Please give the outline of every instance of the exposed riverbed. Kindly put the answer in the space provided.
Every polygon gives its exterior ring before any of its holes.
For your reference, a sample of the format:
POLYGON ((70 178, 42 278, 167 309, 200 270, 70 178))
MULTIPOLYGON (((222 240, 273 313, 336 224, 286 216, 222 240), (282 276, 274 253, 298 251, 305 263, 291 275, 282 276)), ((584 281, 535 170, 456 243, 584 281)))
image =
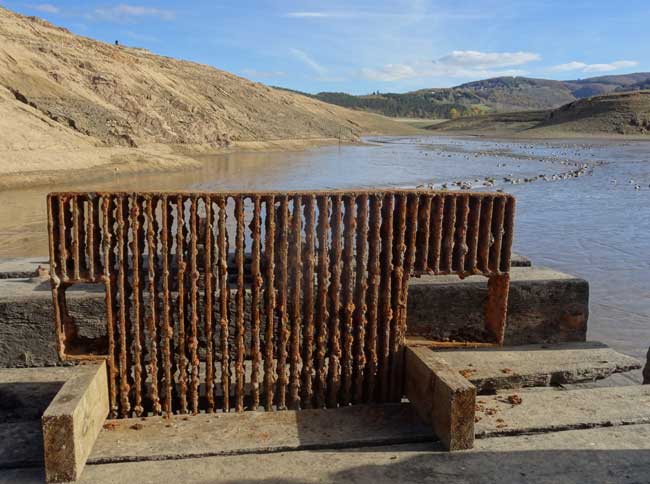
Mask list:
POLYGON ((46 254, 45 193, 54 190, 267 190, 400 186, 425 186, 509 191, 517 196, 518 204, 515 250, 531 258, 535 264, 548 266, 584 277, 591 283, 590 338, 604 341, 623 351, 638 357, 644 355, 650 343, 650 142, 564 141, 509 141, 432 137, 404 138, 372 137, 363 145, 331 146, 300 152, 236 153, 204 157, 202 169, 165 174, 122 175, 117 171, 111 179, 99 182, 63 184, 54 187, 4 191, 0 192, 0 257, 46 254))

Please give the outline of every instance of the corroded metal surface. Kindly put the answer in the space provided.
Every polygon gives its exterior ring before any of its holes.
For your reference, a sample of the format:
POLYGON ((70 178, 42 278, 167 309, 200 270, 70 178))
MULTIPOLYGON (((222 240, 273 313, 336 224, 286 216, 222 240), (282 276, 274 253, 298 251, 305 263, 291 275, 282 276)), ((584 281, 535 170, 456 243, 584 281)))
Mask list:
POLYGON ((113 417, 258 409, 333 407, 354 403, 396 401, 402 397, 408 279, 423 274, 486 275, 489 279, 484 342, 501 343, 504 331, 515 206, 513 197, 499 193, 464 193, 409 190, 377 191, 266 193, 56 193, 48 196, 51 276, 58 348, 62 360, 107 358, 111 412, 113 417), (94 339, 85 337, 66 309, 65 289, 76 283, 104 284, 106 308, 106 336, 94 339))

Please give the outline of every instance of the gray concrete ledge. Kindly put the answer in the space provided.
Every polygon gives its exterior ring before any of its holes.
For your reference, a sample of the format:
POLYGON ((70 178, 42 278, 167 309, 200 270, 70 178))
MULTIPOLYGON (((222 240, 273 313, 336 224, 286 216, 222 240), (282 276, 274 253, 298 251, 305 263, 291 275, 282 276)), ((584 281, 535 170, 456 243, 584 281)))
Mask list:
MULTIPOLYGON (((508 319, 504 344, 548 343, 585 340, 587 327, 589 289, 586 281, 569 275, 543 268, 520 267, 512 269, 508 319)), ((30 279, 0 279, 0 367, 54 366, 59 363, 54 341, 53 314, 49 282, 30 279)), ((426 276, 412 280, 409 288, 408 311, 409 335, 417 335, 439 340, 464 339, 476 340, 477 333, 482 335, 484 324, 483 309, 487 292, 486 279, 478 276, 461 280, 454 276, 426 276)), ((72 286, 66 294, 71 315, 80 323, 81 335, 92 337, 105 331, 103 286, 72 286)))

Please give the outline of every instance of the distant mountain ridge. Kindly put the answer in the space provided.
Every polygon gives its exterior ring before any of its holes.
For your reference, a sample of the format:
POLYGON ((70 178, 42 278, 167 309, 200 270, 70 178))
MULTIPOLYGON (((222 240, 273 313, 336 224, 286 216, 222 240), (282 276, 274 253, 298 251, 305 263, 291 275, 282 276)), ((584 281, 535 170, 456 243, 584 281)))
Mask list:
POLYGON ((450 88, 429 88, 406 93, 377 93, 356 96, 340 92, 322 92, 314 95, 302 93, 307 96, 329 103, 357 110, 366 111, 394 117, 423 118, 454 118, 475 115, 506 112, 553 109, 574 101, 594 96, 618 92, 629 92, 650 88, 650 72, 644 72, 621 75, 610 75, 574 80, 561 81, 523 77, 498 77, 466 83, 450 88))

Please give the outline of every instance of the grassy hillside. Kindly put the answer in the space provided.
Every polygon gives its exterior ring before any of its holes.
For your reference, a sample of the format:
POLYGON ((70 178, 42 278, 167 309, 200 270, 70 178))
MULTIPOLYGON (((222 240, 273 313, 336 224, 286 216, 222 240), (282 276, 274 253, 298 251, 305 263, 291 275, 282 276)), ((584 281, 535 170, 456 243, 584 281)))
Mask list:
POLYGON ((476 133, 490 135, 514 135, 550 137, 559 137, 579 135, 598 135, 602 136, 615 135, 650 136, 650 90, 625 93, 614 93, 578 100, 552 110, 504 113, 452 120, 430 126, 430 130, 442 133, 476 133))
POLYGON ((628 75, 604 76, 578 80, 560 81, 519 77, 500 77, 467 83, 451 88, 440 88, 424 89, 403 94, 391 93, 376 93, 368 95, 354 96, 345 93, 331 92, 323 92, 313 95, 302 93, 312 98, 348 108, 376 113, 394 117, 427 118, 431 119, 464 117, 492 113, 548 109, 557 107, 582 98, 619 91, 633 91, 647 88, 650 78, 650 73, 637 73, 628 75))

